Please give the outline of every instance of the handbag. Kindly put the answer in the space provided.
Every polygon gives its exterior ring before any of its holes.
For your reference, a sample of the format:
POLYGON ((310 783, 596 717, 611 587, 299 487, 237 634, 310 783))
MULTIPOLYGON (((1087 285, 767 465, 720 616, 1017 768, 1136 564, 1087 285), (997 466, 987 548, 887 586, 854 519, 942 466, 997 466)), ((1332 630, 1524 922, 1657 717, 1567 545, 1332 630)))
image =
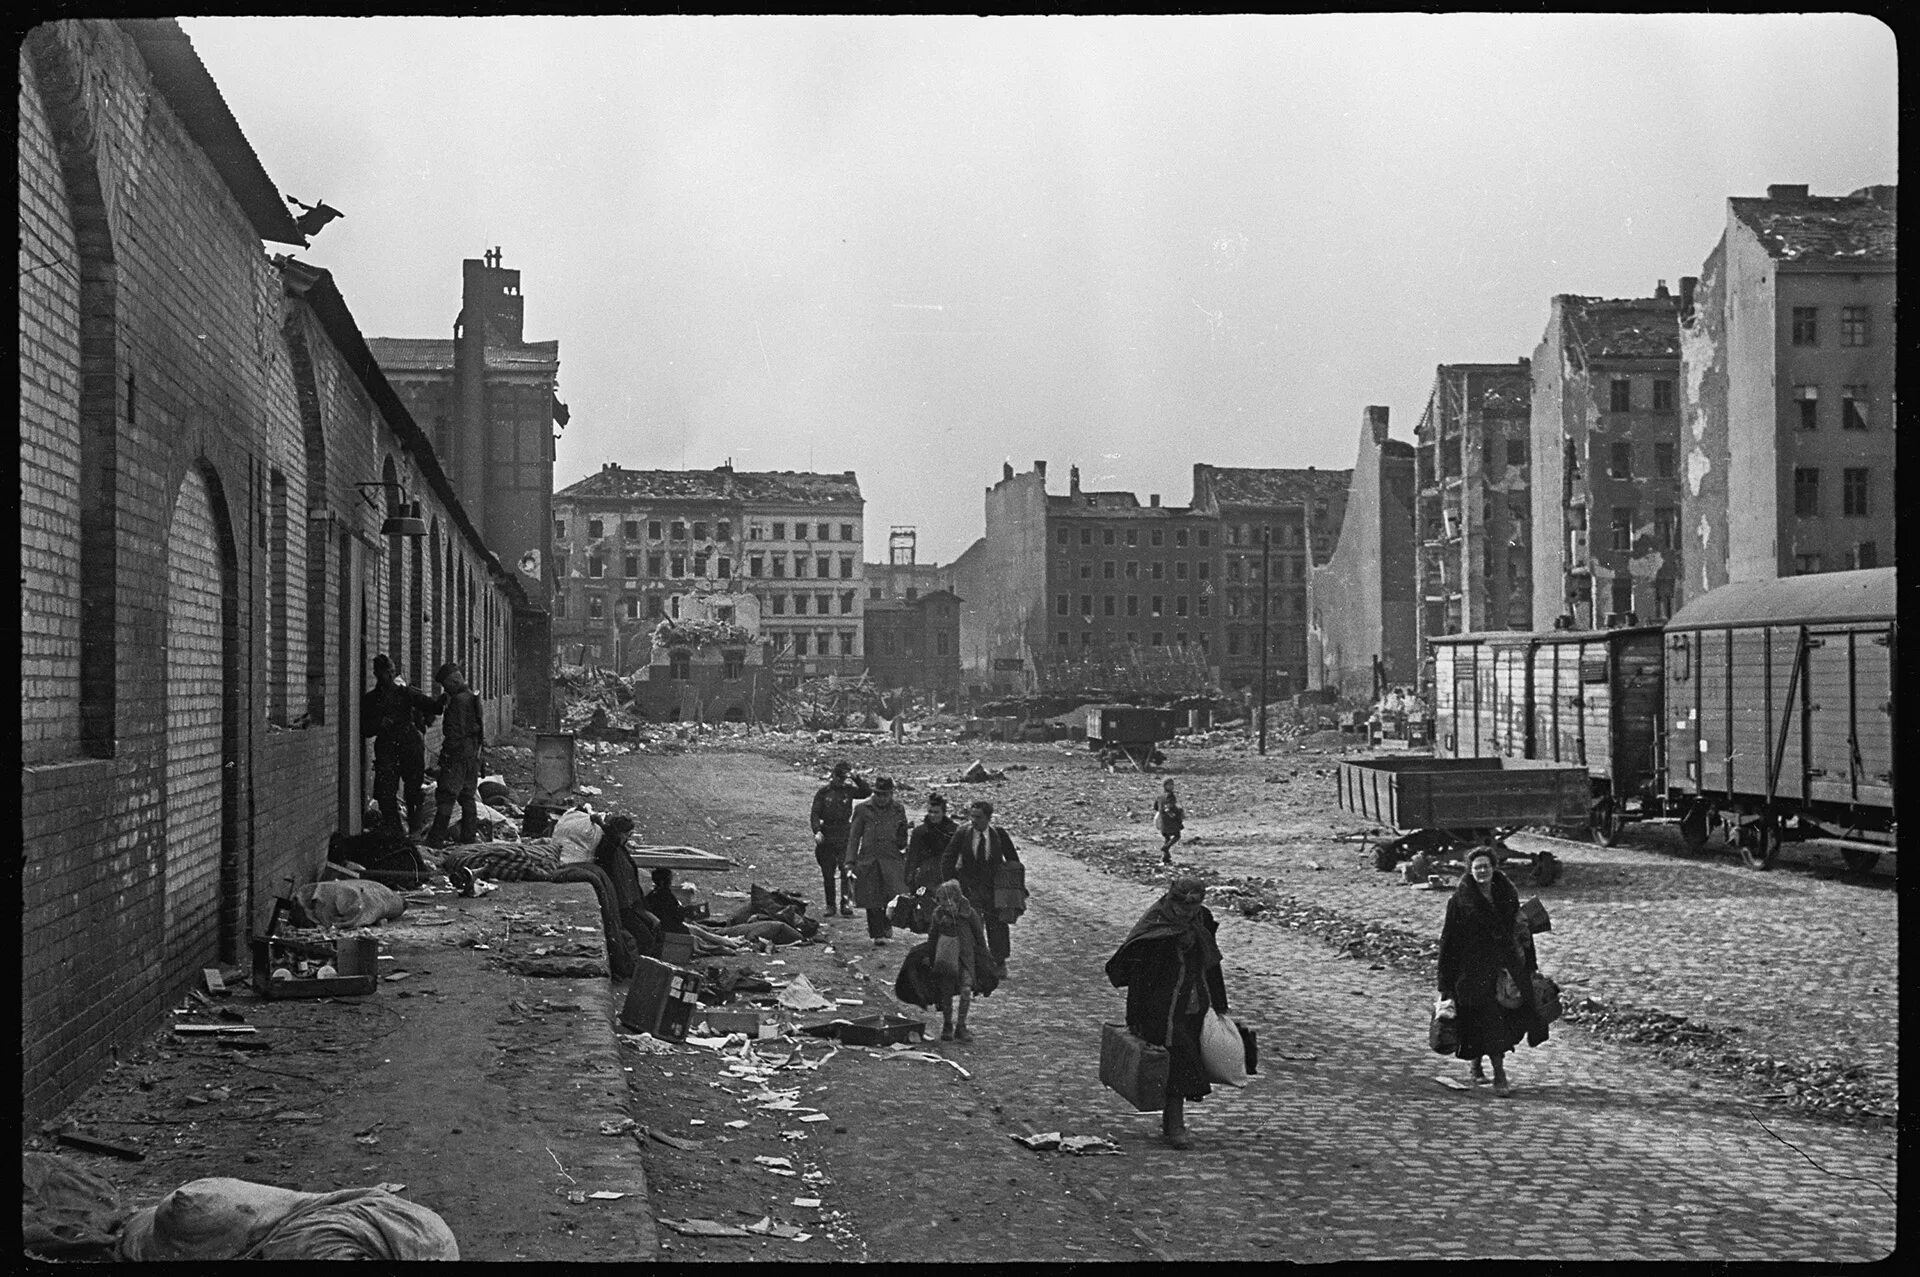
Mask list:
POLYGON ((914 897, 902 894, 892 898, 886 909, 886 915, 890 924, 908 930, 919 930, 914 925, 916 914, 914 897))
POLYGON ((1545 1025, 1561 1017, 1562 1011, 1559 986, 1550 978, 1536 971, 1532 976, 1532 981, 1538 1013, 1537 1019, 1540 1024, 1545 1025))
POLYGON ((1436 1000, 1432 1010, 1429 1029, 1429 1047, 1438 1054, 1453 1054, 1459 1049, 1459 1036, 1458 1023, 1452 1000, 1436 1000))
POLYGON ((1519 907, 1519 917, 1523 920, 1530 935, 1551 931, 1551 920, 1545 907, 1538 897, 1532 897, 1519 907))
POLYGON ((1257 1074, 1257 1060, 1258 1056, 1256 1031, 1237 1020, 1231 1021, 1239 1032, 1244 1048, 1244 1064, 1247 1075, 1252 1076, 1257 1074))
POLYGON ((933 959, 933 966, 936 976, 942 979, 957 981, 961 975, 960 941, 956 935, 941 935, 936 942, 933 959))
POLYGON ((1497 974, 1495 984, 1495 999, 1500 1007, 1510 1010, 1520 1008, 1525 1000, 1522 990, 1507 969, 1503 968, 1497 974))

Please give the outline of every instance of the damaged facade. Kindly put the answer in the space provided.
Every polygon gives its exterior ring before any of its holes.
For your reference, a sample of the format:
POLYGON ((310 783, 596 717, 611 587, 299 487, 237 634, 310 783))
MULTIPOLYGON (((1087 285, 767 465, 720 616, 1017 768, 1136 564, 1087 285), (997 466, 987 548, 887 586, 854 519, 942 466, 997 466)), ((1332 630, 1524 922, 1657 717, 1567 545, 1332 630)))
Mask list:
POLYGON ((954 563, 955 588, 962 597, 962 662, 971 681, 998 690, 1214 684, 1243 691, 1257 684, 1261 667, 1261 528, 1272 528, 1268 674, 1273 694, 1282 696, 1306 686, 1306 574, 1309 561, 1324 561, 1338 535, 1350 472, 1195 466, 1193 505, 1168 508, 1152 493, 1144 507, 1130 491, 1083 491, 1077 466, 1070 469, 1066 494, 1047 493, 1045 461, 1036 461, 1032 471, 1016 475, 1010 463, 986 494, 986 535, 954 563))
POLYGON ((1682 552, 1688 598, 1729 582, 1888 565, 1894 562, 1895 447, 1894 430, 1897 187, 1871 186, 1842 197, 1810 196, 1805 185, 1773 185, 1766 198, 1730 197, 1725 232, 1706 260, 1681 330, 1682 398, 1682 552))
POLYGON ((1365 415, 1343 517, 1332 554, 1310 574, 1308 648, 1309 686, 1349 700, 1373 701, 1377 684, 1412 686, 1417 678, 1413 526, 1415 453, 1411 443, 1389 438, 1389 409, 1384 406, 1368 406, 1365 415))
POLYGON ((425 685, 439 661, 461 659, 494 732, 512 715, 512 616, 529 601, 465 511, 426 437, 380 372, 328 272, 262 251, 262 241, 300 247, 305 241, 178 24, 165 20, 83 20, 37 25, 19 45, 22 633, 22 1113, 33 1122, 77 1096, 120 1049, 146 1037, 204 967, 235 960, 288 879, 311 881, 334 833, 361 830, 369 770, 358 710, 375 652, 389 652, 407 679, 425 685), (418 505, 425 536, 395 522, 403 505, 418 505))
POLYGON ((1213 651, 1220 689, 1236 693, 1258 688, 1262 668, 1263 607, 1266 648, 1267 696, 1281 699, 1311 686, 1308 646, 1310 571, 1330 560, 1343 529, 1352 470, 1221 467, 1195 463, 1193 512, 1213 523, 1213 562, 1199 601, 1212 604, 1215 626, 1213 651))
POLYGON ((1447 364, 1438 366, 1431 393, 1416 431, 1416 583, 1421 661, 1428 659, 1424 640, 1431 635, 1497 629, 1527 629, 1532 621, 1532 589, 1527 530, 1532 518, 1529 425, 1531 377, 1528 359, 1509 364, 1447 364))
POLYGON ((554 495, 551 552, 555 573, 554 649, 563 663, 610 664, 627 673, 651 661, 651 632, 664 619, 679 619, 692 596, 754 595, 761 639, 772 646, 767 659, 780 686, 827 675, 858 675, 863 667, 863 502, 854 472, 835 475, 798 472, 737 472, 728 464, 709 470, 630 470, 612 463, 554 495))
POLYGON ((864 616, 866 664, 869 679, 878 687, 955 692, 960 685, 960 599, 949 590, 936 589, 923 593, 916 590, 912 598, 868 598, 864 616))
MULTIPOLYGON (((1677 606, 1681 559, 1679 302, 1660 281, 1652 297, 1616 300, 1558 294, 1552 300, 1548 326, 1531 362, 1532 548, 1532 628, 1585 630, 1666 619, 1677 606)), ((1681 296, 1689 292, 1695 281, 1684 279, 1681 296)))
POLYGON ((368 338, 368 343, 379 366, 430 439, 441 464, 483 536, 517 578, 529 602, 514 617, 516 647, 522 658, 516 677, 518 707, 524 721, 538 728, 553 725, 549 672, 545 656, 551 645, 548 610, 552 579, 544 560, 551 509, 556 423, 564 424, 567 414, 557 397, 558 341, 525 342, 520 272, 502 267, 499 249, 462 263, 462 304, 451 338, 368 338))

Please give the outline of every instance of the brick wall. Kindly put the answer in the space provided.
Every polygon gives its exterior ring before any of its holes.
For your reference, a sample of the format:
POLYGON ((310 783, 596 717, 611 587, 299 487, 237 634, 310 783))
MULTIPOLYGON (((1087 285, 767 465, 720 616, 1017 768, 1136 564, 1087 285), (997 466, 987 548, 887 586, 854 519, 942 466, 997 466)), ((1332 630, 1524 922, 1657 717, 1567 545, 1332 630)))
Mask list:
MULTIPOLYGON (((55 1113, 95 1078, 116 1047, 142 1039, 207 961, 238 958, 289 878, 310 879, 334 829, 358 827, 364 760, 356 706, 387 617, 420 614, 412 594, 393 610, 380 511, 360 502, 355 483, 378 479, 388 464, 444 528, 455 522, 326 330, 297 301, 218 165, 195 144, 179 112, 212 110, 210 101, 171 98, 118 23, 86 20, 35 27, 22 46, 19 133, 22 505, 22 1107, 28 1122, 55 1113)), ((456 628, 507 660, 509 607, 490 591, 484 551, 456 536, 454 569, 476 583, 456 628)), ((495 725, 511 712, 511 697, 496 694, 488 709, 495 725)), ((479 668, 475 686, 505 688, 498 670, 479 668)))

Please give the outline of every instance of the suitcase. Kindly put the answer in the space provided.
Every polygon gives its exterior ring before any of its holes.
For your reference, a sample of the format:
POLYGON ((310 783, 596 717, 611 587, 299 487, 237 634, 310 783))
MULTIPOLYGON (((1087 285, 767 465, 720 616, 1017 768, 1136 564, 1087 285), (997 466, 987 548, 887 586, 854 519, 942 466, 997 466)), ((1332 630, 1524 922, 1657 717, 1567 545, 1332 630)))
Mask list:
MULTIPOLYGON (((642 955, 633 976, 628 996, 619 1017, 621 1024, 631 1032, 658 1035, 669 1002, 690 1003, 695 1000, 699 982, 698 974, 642 955)), ((684 1038, 686 1023, 684 1013, 677 1013, 679 1033, 684 1038)))
POLYGON ((1025 911, 1029 892, 1025 887, 1024 864, 1013 861, 1003 861, 994 866, 993 887, 994 912, 1001 922, 1014 923, 1025 911))
POLYGON ((1134 1035, 1124 1025, 1104 1024, 1102 1033, 1100 1080, 1142 1111, 1156 1111, 1164 1108, 1171 1058, 1166 1050, 1134 1035))

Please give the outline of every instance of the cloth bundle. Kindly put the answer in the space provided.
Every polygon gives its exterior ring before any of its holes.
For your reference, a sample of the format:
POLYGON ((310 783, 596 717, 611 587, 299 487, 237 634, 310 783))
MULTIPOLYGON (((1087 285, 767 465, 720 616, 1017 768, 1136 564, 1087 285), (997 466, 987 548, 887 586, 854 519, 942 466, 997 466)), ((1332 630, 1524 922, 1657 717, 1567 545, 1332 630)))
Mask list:
POLYGON ((355 928, 368 926, 378 922, 401 917, 407 905, 403 896, 384 885, 364 879, 349 879, 305 884, 296 888, 291 897, 313 926, 355 928))
POLYGON ((355 1188, 325 1194, 305 1193, 236 1179, 216 1177, 194 1180, 172 1191, 155 1206, 130 1215, 119 1242, 119 1258, 132 1261, 295 1260, 458 1260, 459 1252, 453 1233, 439 1214, 380 1188, 355 1188))
POLYGON ((558 845, 551 840, 535 839, 519 842, 488 842, 448 849, 442 855, 441 866, 443 870, 457 864, 482 877, 498 881, 551 881, 561 862, 558 845))

